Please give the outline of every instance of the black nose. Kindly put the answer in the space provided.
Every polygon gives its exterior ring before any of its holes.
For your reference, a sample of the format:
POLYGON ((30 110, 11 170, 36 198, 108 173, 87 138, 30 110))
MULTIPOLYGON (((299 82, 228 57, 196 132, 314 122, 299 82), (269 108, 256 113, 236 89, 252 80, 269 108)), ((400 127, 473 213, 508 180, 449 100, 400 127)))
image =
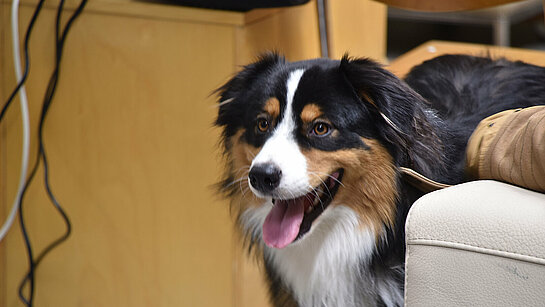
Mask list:
POLYGON ((269 192, 275 189, 279 185, 282 173, 278 167, 271 163, 266 163, 262 164, 257 164, 252 167, 249 173, 249 179, 252 186, 256 189, 261 192, 269 192))

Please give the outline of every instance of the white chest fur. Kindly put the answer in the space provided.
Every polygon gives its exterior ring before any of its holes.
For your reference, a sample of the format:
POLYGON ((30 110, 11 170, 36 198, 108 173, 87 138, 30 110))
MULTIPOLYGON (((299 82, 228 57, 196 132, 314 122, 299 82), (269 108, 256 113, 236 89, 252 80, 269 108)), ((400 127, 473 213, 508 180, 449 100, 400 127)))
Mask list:
MULTIPOLYGON (((377 297, 381 296, 387 305, 393 305, 401 298, 399 293, 393 293, 394 298, 388 292, 388 281, 377 279, 375 275, 369 274, 366 270, 375 249, 375 236, 373 232, 361 226, 358 217, 354 211, 344 206, 329 207, 315 223, 309 233, 303 238, 282 249, 265 247, 264 252, 266 257, 301 306, 348 306, 374 306, 377 297)), ((243 221, 248 230, 258 237, 261 237, 261 225, 270 207, 266 205, 258 209, 248 210, 243 216, 243 221)))

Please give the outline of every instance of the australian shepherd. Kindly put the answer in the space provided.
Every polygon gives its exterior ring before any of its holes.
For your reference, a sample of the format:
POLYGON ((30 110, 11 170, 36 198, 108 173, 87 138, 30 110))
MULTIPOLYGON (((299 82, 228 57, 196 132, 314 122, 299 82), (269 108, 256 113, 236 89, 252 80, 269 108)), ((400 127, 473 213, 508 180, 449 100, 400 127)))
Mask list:
POLYGON ((467 140, 479 121, 488 116, 506 109, 545 104, 545 69, 520 62, 459 55, 442 56, 415 67, 403 81, 371 60, 345 57, 340 60, 318 59, 290 63, 277 54, 268 54, 246 67, 219 89, 219 111, 216 123, 222 130, 222 145, 226 163, 225 175, 219 186, 224 195, 230 199, 232 212, 247 244, 263 260, 272 303, 276 306, 399 306, 403 305, 404 273, 404 224, 410 205, 424 193, 408 182, 400 170, 401 166, 410 168, 436 181, 454 185, 464 181, 464 155, 467 140))

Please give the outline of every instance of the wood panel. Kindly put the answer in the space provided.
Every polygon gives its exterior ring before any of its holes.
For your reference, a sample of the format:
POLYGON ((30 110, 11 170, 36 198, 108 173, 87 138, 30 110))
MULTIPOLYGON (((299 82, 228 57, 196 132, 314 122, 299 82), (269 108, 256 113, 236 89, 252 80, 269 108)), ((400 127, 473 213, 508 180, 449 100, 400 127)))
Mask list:
POLYGON ((339 59, 346 53, 359 57, 368 57, 385 63, 386 47, 386 41, 387 9, 385 5, 369 0, 336 0, 334 1, 326 1, 327 5, 327 24, 329 40, 329 44, 330 58, 339 59))
POLYGON ((504 57, 511 60, 521 60, 536 65, 545 66, 545 53, 541 51, 513 48, 508 48, 496 46, 474 44, 442 41, 430 41, 402 55, 390 63, 388 69, 400 77, 404 77, 409 72, 412 67, 421 63, 426 60, 445 54, 466 54, 478 56, 490 56, 494 58, 499 58, 504 57))
MULTIPOLYGON (((39 269, 37 279, 36 306, 232 306, 234 302, 233 278, 234 246, 231 224, 226 204, 215 199, 209 186, 217 179, 219 169, 215 148, 218 132, 210 127, 216 112, 214 98, 208 96, 234 69, 234 27, 225 25, 171 21, 85 12, 76 23, 68 39, 58 91, 46 125, 45 136, 53 188, 73 222, 74 232, 69 241, 53 251, 39 269)), ((52 68, 53 51, 52 47, 54 10, 49 8, 42 13, 31 42, 32 71, 28 84, 32 121, 36 121, 47 78, 52 68)), ((47 201, 39 179, 30 189, 25 208, 34 246, 38 250, 63 231, 62 223, 47 201)), ((2 200, 2 209, 13 198, 19 166, 20 132, 17 105, 13 106, 2 126, 2 153, 6 158, 0 167, 7 192, 2 200)), ((21 306, 16 297, 16 288, 26 268, 22 240, 16 225, 4 242, 5 269, 1 285, 6 295, 0 299, 1 306, 21 306)), ((9 6, 2 2, 2 51, 3 101, 13 85, 10 45, 6 44, 9 6)), ((32 8, 26 6, 21 9, 21 27, 28 22, 32 8)))
MULTIPOLYGON (((93 0, 88 2, 85 8, 85 12, 95 14, 103 14, 128 17, 141 18, 152 20, 174 21, 210 24, 240 26, 244 25, 246 19, 244 14, 238 12, 214 10, 208 10, 196 8, 170 5, 154 5, 147 2, 160 2, 158 1, 112 0, 93 0)), ((69 11, 75 10, 80 1, 76 0, 65 0, 65 8, 69 11)), ((35 7, 40 0, 20 0, 21 6, 35 7)), ((50 9, 56 9, 58 1, 46 0, 43 6, 50 9)), ((9 3, 12 1, 6 0, 0 0, 0 2, 9 3)))
POLYGON ((247 14, 247 22, 244 27, 239 27, 236 33, 236 41, 237 65, 244 65, 256 59, 258 55, 268 51, 276 51, 286 56, 288 60, 294 61, 312 58, 320 57, 318 24, 315 1, 311 1, 305 5, 293 7, 286 9, 270 9, 256 10, 247 14))

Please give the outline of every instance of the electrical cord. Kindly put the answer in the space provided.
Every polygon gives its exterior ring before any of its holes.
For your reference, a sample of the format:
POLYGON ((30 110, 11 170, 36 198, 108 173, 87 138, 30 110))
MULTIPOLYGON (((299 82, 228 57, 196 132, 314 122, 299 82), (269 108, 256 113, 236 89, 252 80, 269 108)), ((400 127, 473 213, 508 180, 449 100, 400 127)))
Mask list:
POLYGON ((49 181, 49 171, 48 162, 43 139, 43 129, 48 111, 51 105, 57 85, 63 49, 67 35, 74 21, 81 14, 88 0, 82 0, 67 22, 61 34, 60 33, 60 26, 61 16, 65 1, 61 0, 57 11, 56 22, 55 49, 55 68, 49 80, 42 107, 39 124, 38 135, 39 148, 35 163, 29 176, 24 186, 19 204, 19 220, 22 233, 24 238, 29 264, 29 270, 21 282, 19 288, 19 297, 26 306, 32 306, 35 292, 35 271, 42 260, 50 251, 63 242, 71 235, 71 224, 67 215, 58 202, 52 191, 49 181), (43 161, 44 169, 44 181, 46 190, 49 198, 63 219, 66 226, 66 230, 64 234, 52 242, 34 259, 30 239, 24 219, 23 204, 24 196, 36 173, 39 166, 40 161, 43 161), (23 290, 27 282, 31 284, 28 299, 23 295, 23 290))
MULTIPOLYGON (((32 16, 26 31, 24 44, 25 64, 25 69, 22 78, 17 85, 2 108, 0 115, 0 122, 1 122, 7 110, 12 102, 14 98, 21 88, 26 80, 28 76, 29 68, 29 56, 28 49, 30 37, 35 22, 44 4, 45 0, 40 0, 32 16)), ((16 37, 17 43, 17 51, 18 49, 18 36, 16 37)), ((14 17, 13 14, 13 5, 12 8, 12 21, 14 17)), ((14 23, 12 22, 12 27, 14 26, 14 23)), ((15 18, 18 19, 17 15, 15 18)), ((19 25, 15 25, 17 27, 19 25)), ((18 4, 17 9, 18 11, 18 4)))
POLYGON ((23 188, 28 167, 30 140, 30 130, 28 106, 28 101, 24 84, 27 78, 30 64, 29 60, 28 51, 30 36, 35 22, 42 8, 44 1, 42 0, 39 2, 34 12, 26 32, 24 43, 25 66, 24 73, 21 72, 21 59, 20 59, 18 18, 19 0, 12 1, 11 16, 12 39, 15 74, 18 81, 17 85, 4 105, 0 114, 0 124, 13 99, 20 90, 20 99, 23 131, 22 140, 22 153, 20 177, 16 195, 12 207, 8 216, 0 231, 0 242, 6 236, 14 221, 22 194, 23 188))

